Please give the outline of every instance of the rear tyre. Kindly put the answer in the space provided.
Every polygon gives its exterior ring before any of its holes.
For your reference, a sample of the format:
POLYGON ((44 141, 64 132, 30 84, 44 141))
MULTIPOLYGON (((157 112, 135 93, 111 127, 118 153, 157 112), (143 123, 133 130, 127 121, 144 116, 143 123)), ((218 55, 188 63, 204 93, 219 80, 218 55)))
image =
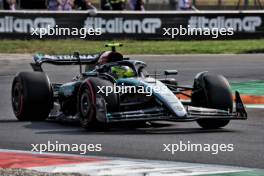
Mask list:
MULTIPOLYGON (((99 88, 97 87, 105 86, 109 86, 114 87, 113 83, 107 80, 101 78, 93 77, 85 80, 85 81, 81 86, 79 90, 78 99, 78 111, 79 113, 81 126, 86 129, 101 129, 105 130, 108 126, 104 123, 100 122, 96 119, 96 98, 97 92, 99 92, 99 88)), ((107 105, 107 112, 113 112, 118 110, 119 104, 119 99, 117 94, 113 93, 109 93, 107 97, 105 93, 98 93, 104 98, 104 99, 107 105)))
POLYGON ((52 87, 46 74, 41 72, 22 72, 17 74, 13 81, 12 86, 12 93, 11 97, 12 105, 14 113, 18 120, 25 121, 38 121, 45 120, 48 116, 53 105, 53 94, 52 87))
MULTIPOLYGON (((224 110, 228 111, 232 111, 233 107, 232 93, 231 90, 230 86, 227 80, 224 76, 220 75, 214 75, 206 73, 203 73, 196 78, 194 82, 194 90, 192 96, 192 103, 194 106, 201 107, 211 108, 224 110)), ((210 119, 200 119, 196 121, 202 128, 209 129, 214 129, 221 128, 225 126, 229 123, 230 120, 210 119)))

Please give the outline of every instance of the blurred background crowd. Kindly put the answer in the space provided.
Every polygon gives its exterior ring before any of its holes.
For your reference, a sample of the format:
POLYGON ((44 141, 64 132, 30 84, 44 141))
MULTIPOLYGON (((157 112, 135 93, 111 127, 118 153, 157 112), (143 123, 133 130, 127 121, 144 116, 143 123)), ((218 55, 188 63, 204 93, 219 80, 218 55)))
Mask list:
POLYGON ((0 0, 0 8, 7 10, 33 9, 38 9, 59 10, 63 10, 67 11, 72 10, 86 10, 90 9, 107 10, 135 10, 139 11, 150 10, 252 10, 263 9, 264 5, 264 0, 0 0))

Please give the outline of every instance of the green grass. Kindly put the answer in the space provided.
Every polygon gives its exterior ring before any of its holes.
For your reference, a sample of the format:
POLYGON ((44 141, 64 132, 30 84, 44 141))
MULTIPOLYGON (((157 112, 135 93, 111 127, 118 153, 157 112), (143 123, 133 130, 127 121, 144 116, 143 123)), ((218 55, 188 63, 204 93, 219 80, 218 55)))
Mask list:
MULTIPOLYGON (((125 54, 227 54, 252 53, 259 52, 264 53, 264 38, 259 40, 239 40, 217 41, 151 41, 146 41, 126 40, 116 41, 124 44, 124 47, 117 49, 121 52, 125 54)), ((0 45, 0 53, 32 53, 41 52, 49 54, 60 54, 64 53, 67 54, 75 52, 73 51, 78 51, 81 53, 95 53, 99 51, 106 50, 104 44, 112 41, 96 41, 74 40, 1 40, 0 45)))
POLYGON ((238 91, 241 93, 239 94, 252 95, 264 96, 264 81, 255 81, 251 80, 253 81, 243 82, 235 82, 231 83, 231 85, 233 92, 237 90, 238 91))

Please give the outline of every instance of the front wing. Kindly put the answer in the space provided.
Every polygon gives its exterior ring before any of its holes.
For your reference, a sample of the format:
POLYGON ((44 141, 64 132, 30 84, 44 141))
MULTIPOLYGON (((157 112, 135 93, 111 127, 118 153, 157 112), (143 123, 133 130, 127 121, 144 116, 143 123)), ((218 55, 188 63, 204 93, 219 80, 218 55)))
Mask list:
MULTIPOLYGON (((187 106, 186 108, 187 112, 187 115, 183 117, 176 117, 175 115, 171 115, 165 108, 160 107, 156 107, 145 109, 133 111, 117 112, 111 113, 107 113, 104 122, 110 123, 113 122, 137 121, 156 121, 160 120, 175 121, 195 121, 199 119, 211 119, 242 120, 246 120, 247 118, 247 112, 238 92, 236 92, 235 95, 235 110, 236 111, 232 112, 221 110, 208 108, 198 107, 187 106)), ((102 121, 102 117, 101 119, 97 119, 101 121, 102 121)))

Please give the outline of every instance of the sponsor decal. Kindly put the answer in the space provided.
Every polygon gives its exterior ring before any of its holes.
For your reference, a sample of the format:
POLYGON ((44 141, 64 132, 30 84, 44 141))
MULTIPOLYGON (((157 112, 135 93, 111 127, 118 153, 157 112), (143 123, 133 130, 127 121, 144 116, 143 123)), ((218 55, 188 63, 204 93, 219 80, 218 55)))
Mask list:
POLYGON ((191 27, 192 28, 211 28, 209 29, 216 28, 220 29, 222 28, 226 28, 226 29, 230 28, 234 29, 235 32, 256 32, 256 28, 262 25, 262 21, 261 17, 257 16, 248 16, 241 18, 229 18, 222 16, 221 16, 214 18, 208 18, 204 16, 191 16, 188 23, 191 27))
POLYGON ((141 33, 150 34, 155 34, 157 29, 161 28, 161 19, 157 18, 153 18, 133 19, 128 19, 120 18, 106 19, 99 17, 88 17, 85 21, 84 27, 87 28, 100 28, 102 29, 102 33, 108 33, 119 34, 123 33, 130 34, 143 34, 141 33))
MULTIPOLYGON (((51 60, 70 60, 68 59, 75 61, 73 60, 77 60, 77 59, 75 55, 43 55, 43 58, 51 60)), ((99 54, 91 55, 87 54, 83 54, 78 56, 80 57, 78 58, 85 60, 91 60, 99 56, 99 54)), ((38 59, 37 56, 36 59, 38 59)))
POLYGON ((33 19, 25 18, 18 18, 11 16, 7 16, 0 18, 0 33, 15 33, 13 32, 20 33, 28 33, 32 32, 32 29, 35 28, 47 28, 48 26, 53 27, 54 27, 56 23, 54 18, 51 18, 37 17, 33 19))

